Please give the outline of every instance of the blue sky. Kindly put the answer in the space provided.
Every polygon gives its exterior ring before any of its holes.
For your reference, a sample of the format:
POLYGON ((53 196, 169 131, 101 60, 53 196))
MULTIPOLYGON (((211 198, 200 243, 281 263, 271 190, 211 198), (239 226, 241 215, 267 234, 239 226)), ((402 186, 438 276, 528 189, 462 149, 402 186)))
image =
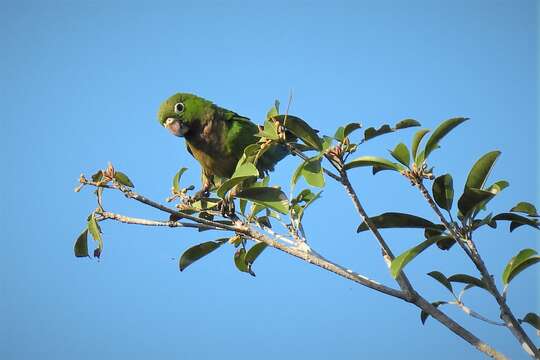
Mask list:
MULTIPOLYGON (((2 272, 0 306, 1 359, 182 358, 190 359, 239 358, 383 359, 388 358, 482 358, 481 354, 431 319, 422 327, 418 310, 272 250, 266 251, 255 264, 257 279, 238 272, 232 263, 233 248, 225 247, 180 274, 176 260, 188 246, 223 236, 217 233, 103 224, 105 247, 101 261, 73 258, 72 244, 95 205, 90 190, 74 194, 78 175, 102 168, 110 161, 132 178, 138 192, 161 201, 168 195, 171 178, 180 166, 188 166, 185 182, 199 184, 198 164, 184 152, 184 143, 159 127, 155 115, 160 102, 176 91, 194 92, 260 123, 276 97, 285 103, 291 89, 294 95, 291 111, 325 134, 332 135, 338 126, 356 120, 370 127, 414 117, 430 129, 449 117, 466 116, 473 119, 456 129, 431 158, 437 174, 453 173, 456 189, 462 187, 469 168, 482 154, 498 148, 503 153, 490 179, 506 179, 512 185, 493 202, 492 211, 503 212, 523 200, 538 203, 538 13, 535 1, 422 1, 249 2, 229 1, 122 2, 22 1, 4 5, 0 16, 2 53, 2 163, 2 272)), ((311 246, 328 258, 385 283, 392 284, 374 241, 368 233, 356 234, 357 219, 351 204, 338 186, 329 181, 322 200, 306 215, 305 226, 311 246)), ((434 219, 420 196, 402 177, 386 172, 373 177, 366 168, 350 174, 369 215, 390 211, 413 212, 434 219)), ((431 301, 447 299, 447 292, 425 273, 436 269, 446 274, 475 271, 456 247, 446 254, 431 248, 406 269, 415 286, 431 301)), ((524 247, 538 248, 539 235, 526 227, 509 234, 505 225, 494 231, 481 231, 477 237, 480 250, 497 280, 508 259, 524 247)), ((470 330, 512 358, 524 358, 520 349, 507 330, 470 319, 455 309, 445 309, 470 330)), ((528 270, 513 281, 508 300, 518 316, 530 311, 539 311, 538 270, 528 270)), ((400 141, 409 143, 414 131, 406 130, 367 143, 358 154, 384 155, 400 141)), ((113 194, 106 196, 106 208, 128 215, 155 218, 163 215, 113 194)), ((397 254, 421 241, 420 231, 387 231, 383 233, 397 254)), ((476 289, 466 295, 467 304, 488 317, 498 318, 495 303, 476 289)), ((273 184, 288 183, 298 159, 284 160, 273 177, 273 184)))

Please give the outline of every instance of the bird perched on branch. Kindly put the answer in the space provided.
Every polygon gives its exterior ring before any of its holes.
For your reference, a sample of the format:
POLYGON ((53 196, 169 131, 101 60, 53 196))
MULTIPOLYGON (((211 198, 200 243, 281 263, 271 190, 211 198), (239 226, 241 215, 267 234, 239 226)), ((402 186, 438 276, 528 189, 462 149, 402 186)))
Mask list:
MULTIPOLYGON (((259 132, 259 127, 249 119, 229 110, 219 107, 207 100, 189 93, 177 93, 170 97, 161 104, 158 113, 158 119, 161 125, 168 129, 173 135, 185 138, 188 152, 199 162, 202 168, 202 189, 196 193, 195 198, 207 196, 216 182, 216 177, 227 179, 233 175, 238 161, 242 156, 246 147, 259 141, 260 137, 256 136, 259 132)), ((286 156, 289 152, 285 145, 273 144, 258 159, 256 166, 261 177, 269 171, 273 171, 275 164, 286 156)))

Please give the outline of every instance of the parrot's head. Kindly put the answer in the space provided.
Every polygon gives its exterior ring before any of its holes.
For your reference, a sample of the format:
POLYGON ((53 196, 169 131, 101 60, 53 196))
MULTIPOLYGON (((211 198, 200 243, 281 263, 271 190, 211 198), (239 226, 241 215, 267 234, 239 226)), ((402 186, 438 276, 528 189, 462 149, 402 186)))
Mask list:
POLYGON ((158 122, 176 136, 183 137, 196 125, 200 123, 200 120, 208 108, 212 106, 212 103, 195 95, 187 93, 178 93, 173 95, 163 102, 160 107, 158 113, 158 122))

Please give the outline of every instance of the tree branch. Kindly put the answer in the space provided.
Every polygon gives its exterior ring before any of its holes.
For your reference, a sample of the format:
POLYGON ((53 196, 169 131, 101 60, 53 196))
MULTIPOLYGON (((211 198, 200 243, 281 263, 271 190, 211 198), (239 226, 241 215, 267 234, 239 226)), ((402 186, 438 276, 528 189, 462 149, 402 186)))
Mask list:
POLYGON ((475 347, 476 349, 497 360, 507 359, 503 354, 497 351, 488 344, 483 342, 471 333, 462 327, 437 308, 422 297, 420 295, 416 300, 414 304, 434 318, 436 319, 450 330, 475 347))
POLYGON ((313 252, 306 251, 302 248, 296 247, 289 247, 239 222, 235 225, 229 225, 200 218, 179 212, 158 203, 128 189, 114 186, 110 186, 107 188, 115 189, 123 192, 127 197, 167 213, 190 220, 197 222, 199 224, 190 224, 166 221, 158 221, 134 218, 108 212, 101 212, 101 215, 108 219, 112 219, 120 222, 134 224, 152 226, 171 226, 171 224, 179 224, 172 227, 181 227, 208 228, 219 230, 232 231, 245 236, 259 242, 263 242, 272 247, 293 256, 352 281, 387 295, 401 299, 406 300, 406 296, 402 291, 386 286, 334 263, 313 252))
MULTIPOLYGON (((174 210, 141 195, 127 188, 114 183, 110 185, 98 185, 85 179, 81 183, 113 189, 123 192, 126 197, 137 201, 169 214, 195 222, 196 224, 183 223, 178 221, 158 221, 134 218, 103 211, 99 212, 105 218, 112 219, 120 222, 151 226, 167 226, 180 227, 209 228, 235 232, 284 252, 347 279, 387 295, 412 303, 430 315, 480 351, 496 359, 506 359, 504 356, 469 332, 418 294, 414 290, 403 273, 399 275, 404 277, 397 282, 406 290, 399 290, 388 287, 334 263, 311 251, 306 251, 306 247, 289 247, 247 226, 239 220, 233 225, 225 224, 204 219, 174 210)), ((388 265, 393 258, 393 254, 375 226, 370 222, 368 217, 361 205, 345 173, 345 177, 336 177, 335 179, 341 182, 349 192, 357 210, 377 237, 382 239, 381 247, 388 265)))

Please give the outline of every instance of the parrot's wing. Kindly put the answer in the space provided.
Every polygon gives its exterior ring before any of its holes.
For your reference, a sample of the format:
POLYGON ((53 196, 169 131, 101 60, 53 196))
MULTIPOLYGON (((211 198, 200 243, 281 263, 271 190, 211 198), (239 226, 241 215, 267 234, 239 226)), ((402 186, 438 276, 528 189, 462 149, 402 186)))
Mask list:
POLYGON ((254 123, 248 118, 240 115, 232 111, 224 109, 220 109, 223 111, 223 118, 227 121, 237 121, 244 122, 252 124, 254 123))

